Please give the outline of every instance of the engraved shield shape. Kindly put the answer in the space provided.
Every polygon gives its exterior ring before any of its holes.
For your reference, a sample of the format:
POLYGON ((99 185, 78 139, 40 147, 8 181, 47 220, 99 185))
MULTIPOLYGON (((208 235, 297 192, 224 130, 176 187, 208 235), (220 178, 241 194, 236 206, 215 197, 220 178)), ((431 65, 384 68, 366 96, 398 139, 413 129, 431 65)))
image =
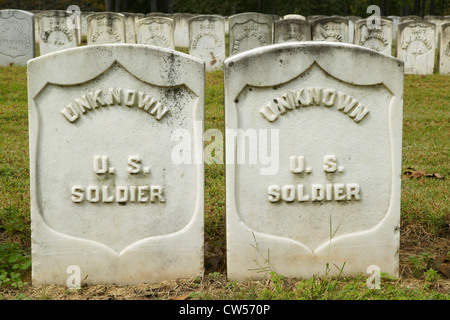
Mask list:
POLYGON ((29 54, 33 47, 31 41, 32 37, 31 35, 32 29, 29 17, 21 19, 17 17, 14 14, 9 17, 5 19, 0 30, 0 39, 1 43, 0 48, 0 53, 8 56, 12 58, 20 57, 29 54))

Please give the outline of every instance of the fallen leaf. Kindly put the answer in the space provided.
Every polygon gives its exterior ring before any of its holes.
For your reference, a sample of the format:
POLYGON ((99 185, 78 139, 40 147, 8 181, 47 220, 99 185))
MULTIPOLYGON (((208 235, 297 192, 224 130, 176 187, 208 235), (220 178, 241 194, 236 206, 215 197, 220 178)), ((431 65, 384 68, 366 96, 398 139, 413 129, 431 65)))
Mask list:
POLYGON ((432 178, 443 179, 443 177, 438 173, 429 174, 422 170, 417 170, 414 168, 408 167, 406 171, 404 172, 402 177, 403 179, 407 178, 418 179, 422 177, 428 177, 432 178))
POLYGON ((429 267, 444 274, 446 278, 450 278, 450 258, 447 252, 444 252, 430 263, 429 267))

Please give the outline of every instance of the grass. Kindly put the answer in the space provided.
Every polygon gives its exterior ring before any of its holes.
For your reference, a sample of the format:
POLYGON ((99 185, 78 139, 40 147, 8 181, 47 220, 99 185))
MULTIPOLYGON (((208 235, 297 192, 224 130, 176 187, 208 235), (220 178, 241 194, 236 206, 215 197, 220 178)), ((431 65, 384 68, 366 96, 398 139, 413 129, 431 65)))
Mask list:
MULTIPOLYGON (((223 164, 205 164, 205 274, 203 278, 187 279, 151 285, 122 287, 110 286, 87 286, 75 291, 55 286, 31 287, 30 268, 30 216, 27 89, 26 67, 0 67, 0 281, 5 280, 0 286, 0 299, 106 299, 110 298, 135 299, 243 299, 356 300, 396 300, 449 299, 450 280, 441 272, 428 266, 440 255, 450 251, 450 220, 448 208, 449 198, 449 121, 450 103, 449 76, 436 74, 425 76, 405 75, 403 145, 403 171, 413 168, 430 174, 439 173, 444 179, 423 176, 416 179, 406 176, 402 181, 400 279, 381 274, 381 290, 367 288, 367 273, 354 278, 319 276, 303 280, 286 278, 271 271, 263 281, 237 282, 226 280, 225 219, 225 169, 223 164)), ((217 129, 224 135, 223 82, 223 71, 206 74, 206 117, 205 130, 217 129)))

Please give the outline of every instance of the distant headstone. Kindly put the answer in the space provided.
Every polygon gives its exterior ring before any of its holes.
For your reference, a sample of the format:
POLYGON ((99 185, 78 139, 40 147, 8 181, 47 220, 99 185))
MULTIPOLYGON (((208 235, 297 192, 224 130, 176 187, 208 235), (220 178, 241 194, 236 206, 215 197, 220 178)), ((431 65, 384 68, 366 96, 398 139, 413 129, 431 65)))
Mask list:
POLYGON ((305 19, 308 21, 312 22, 312 21, 317 19, 329 17, 325 15, 312 15, 310 16, 309 16, 305 19))
POLYGON ((39 35, 39 16, 40 10, 30 10, 29 12, 33 14, 34 14, 34 39, 35 43, 38 43, 39 41, 40 36, 39 35))
POLYGON ((322 18, 316 19, 312 21, 312 41, 318 41, 338 42, 349 43, 349 34, 348 19, 341 17, 330 17, 326 18, 322 18))
POLYGON ((170 18, 170 15, 166 13, 158 12, 153 12, 146 14, 146 17, 165 17, 170 18))
POLYGON ((287 14, 289 15, 285 15, 284 14, 283 19, 287 20, 290 19, 295 19, 306 20, 306 17, 302 15, 296 14, 287 14))
POLYGON ((226 150, 227 258, 227 272, 229 279, 237 281, 262 278, 270 270, 287 277, 309 278, 315 275, 359 275, 367 272, 368 266, 376 266, 382 272, 396 276, 399 272, 399 259, 402 128, 403 62, 397 59, 356 45, 321 42, 281 43, 227 58, 224 65, 226 150))
POLYGON ((173 20, 166 17, 152 16, 140 19, 136 22, 137 42, 139 44, 146 44, 171 49, 175 49, 174 41, 173 20))
POLYGON ((189 46, 189 25, 188 20, 194 16, 193 14, 183 13, 175 13, 172 17, 174 24, 174 36, 175 46, 177 47, 181 47, 188 48, 189 46))
POLYGON ((81 33, 82 37, 87 37, 87 21, 86 17, 91 14, 93 14, 96 12, 92 12, 86 11, 87 12, 82 11, 81 14, 81 33))
POLYGON ((378 19, 377 24, 371 24, 371 20, 366 19, 362 19, 355 22, 355 44, 358 45, 363 46, 367 48, 372 49, 387 55, 392 55, 392 21, 385 19, 378 19))
POLYGON ((258 13, 241 13, 229 17, 229 27, 230 31, 229 38, 229 56, 252 49, 258 47, 272 44, 273 33, 273 18, 270 16, 258 13))
POLYGON ((422 19, 422 17, 415 15, 409 15, 405 16, 401 16, 399 20, 399 24, 400 23, 408 21, 421 21, 422 19))
POLYGON ((134 15, 134 19, 135 25, 137 21, 146 17, 146 15, 141 13, 135 13, 134 15))
POLYGON ((440 24, 439 38, 438 45, 438 72, 441 74, 450 74, 450 22, 440 24))
POLYGON ((224 18, 220 16, 210 15, 198 15, 188 20, 190 41, 189 50, 189 54, 199 58, 206 62, 206 71, 213 71, 223 69, 223 62, 226 57, 225 41, 224 18))
POLYGON ((10 66, 11 64, 20 65, 26 65, 28 60, 34 58, 35 54, 34 25, 34 14, 20 10, 0 10, 0 66, 10 66))
POLYGON ((60 10, 50 10, 48 11, 41 11, 39 15, 39 22, 40 42, 39 40, 40 55, 43 55, 64 49, 76 47, 78 44, 78 33, 76 28, 68 22, 69 15, 66 11, 60 10))
POLYGON ((274 34, 273 43, 279 43, 297 41, 311 41, 311 23, 305 20, 297 19, 285 19, 274 22, 274 34))
POLYGON ((432 74, 434 70, 435 56, 435 25, 432 23, 420 21, 405 21, 407 22, 399 23, 397 30, 397 58, 398 58, 404 61, 405 74, 432 74))
POLYGON ((90 45, 100 44, 119 43, 126 43, 125 19, 125 15, 119 13, 105 12, 88 15, 86 18, 88 27, 87 44, 90 45))
POLYGON ((428 15, 423 18, 423 21, 428 22, 434 23, 436 27, 436 45, 439 45, 437 44, 440 27, 441 24, 448 22, 450 22, 450 18, 446 18, 443 16, 432 16, 428 15))
POLYGON ((124 15, 125 25, 125 33, 126 43, 136 43, 136 39, 135 20, 135 14, 133 13, 128 13, 122 12, 120 13, 124 15))
POLYGON ((85 46, 30 60, 28 64, 28 86, 30 130, 32 254, 32 285, 73 283, 77 276, 87 284, 127 284, 150 283, 179 278, 194 277, 203 273, 203 245, 204 183, 202 153, 202 137, 204 121, 204 87, 205 83, 204 62, 188 55, 150 46, 119 44, 85 46), (181 158, 178 148, 180 137, 188 145, 187 153, 195 160, 181 158))
POLYGON ((397 30, 397 26, 400 20, 400 17, 398 16, 389 16, 386 18, 392 21, 392 36, 393 40, 396 40, 397 30))

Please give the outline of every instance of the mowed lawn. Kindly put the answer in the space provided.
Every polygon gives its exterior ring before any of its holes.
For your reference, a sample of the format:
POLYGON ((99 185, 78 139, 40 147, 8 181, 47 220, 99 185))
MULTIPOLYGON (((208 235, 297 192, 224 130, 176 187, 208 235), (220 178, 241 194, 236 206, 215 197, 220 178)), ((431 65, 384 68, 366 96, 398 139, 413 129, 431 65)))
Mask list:
MULTIPOLYGON (((448 299, 450 286, 448 276, 450 252, 449 172, 450 154, 450 76, 435 74, 424 76, 405 75, 403 123, 403 145, 401 225, 400 279, 383 278, 384 287, 377 291, 367 289, 365 281, 368 275, 362 275, 360 279, 312 279, 303 281, 285 278, 272 272, 265 281, 241 284, 226 282, 225 221, 225 170, 222 164, 205 164, 205 279, 191 282, 184 288, 190 298, 221 299, 235 298, 242 299, 377 299, 448 299)), ((27 87, 26 67, 0 67, 0 298, 52 298, 51 293, 42 294, 42 290, 37 293, 26 282, 30 282, 29 252, 31 244, 30 214, 27 87)), ((223 71, 206 74, 206 120, 205 129, 217 129, 224 132, 223 87, 223 71)), ((170 288, 166 296, 161 295, 156 298, 166 298, 170 296, 170 288)))

